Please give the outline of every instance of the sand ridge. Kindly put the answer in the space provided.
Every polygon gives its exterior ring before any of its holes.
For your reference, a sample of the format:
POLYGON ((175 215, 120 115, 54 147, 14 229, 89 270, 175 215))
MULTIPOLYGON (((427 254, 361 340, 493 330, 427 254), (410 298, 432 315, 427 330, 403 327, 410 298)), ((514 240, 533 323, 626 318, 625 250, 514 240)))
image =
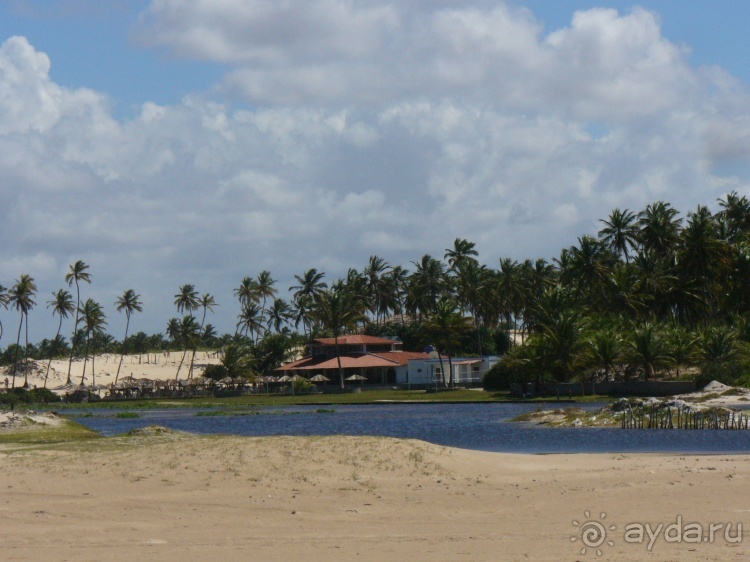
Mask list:
MULTIPOLYGON (((702 522, 744 521, 747 517, 746 492, 750 476, 750 458, 739 455, 697 456, 655 455, 519 455, 487 453, 443 447, 418 441, 370 437, 282 437, 262 438, 198 436, 175 433, 148 437, 122 437, 71 444, 10 448, 0 451, 0 470, 3 476, 0 510, 0 549, 9 560, 100 560, 402 560, 584 560, 578 544, 570 540, 577 532, 572 520, 584 520, 584 513, 607 513, 608 521, 623 528, 626 523, 639 520, 669 524, 678 516, 702 522)), ((615 530, 613 546, 604 548, 602 560, 730 560, 747 554, 746 544, 669 544, 659 540, 650 553, 644 545, 625 544, 615 530)))

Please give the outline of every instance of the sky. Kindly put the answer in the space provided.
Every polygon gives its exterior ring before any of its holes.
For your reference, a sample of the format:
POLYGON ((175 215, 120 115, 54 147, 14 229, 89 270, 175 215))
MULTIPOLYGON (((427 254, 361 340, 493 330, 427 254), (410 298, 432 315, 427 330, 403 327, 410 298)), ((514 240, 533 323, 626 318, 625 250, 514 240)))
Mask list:
MULTIPOLYGON (((126 319, 113 308, 116 297, 131 288, 141 295, 145 310, 132 318, 131 331, 163 332, 169 318, 178 315, 172 301, 181 284, 191 283, 220 303, 208 320, 221 332, 233 332, 239 307, 231 292, 243 278, 269 269, 285 299, 295 276, 315 266, 331 281, 365 265, 372 254, 408 268, 425 253, 440 259, 456 237, 475 241, 481 262, 496 268, 500 259, 553 258, 583 234, 596 234, 602 220, 616 207, 637 212, 656 200, 668 200, 684 215, 702 204, 712 207, 731 190, 750 195, 750 70, 747 65, 750 37, 741 26, 750 20, 750 2, 739 0, 644 0, 638 3, 615 0, 401 0, 5 0, 0 5, 0 282, 8 288, 23 274, 33 275, 40 290, 28 323, 32 342, 55 334, 56 322, 45 305, 75 260, 87 262, 94 281, 81 292, 103 304, 112 334, 121 338, 126 319)), ((14 340, 19 313, 0 310, 5 347, 14 340)))

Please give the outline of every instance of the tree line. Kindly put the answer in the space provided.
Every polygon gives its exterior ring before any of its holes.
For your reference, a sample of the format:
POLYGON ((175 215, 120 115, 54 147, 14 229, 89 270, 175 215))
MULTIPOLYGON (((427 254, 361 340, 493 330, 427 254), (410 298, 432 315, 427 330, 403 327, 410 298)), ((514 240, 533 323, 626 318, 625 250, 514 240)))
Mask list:
POLYGON ((107 319, 102 306, 90 298, 81 301, 81 287, 92 280, 88 265, 80 261, 72 264, 65 278, 68 288, 53 293, 46 305, 59 320, 56 335, 35 345, 28 342, 28 313, 36 306, 37 290, 33 277, 22 274, 8 290, 0 285, 0 305, 20 314, 16 340, 0 356, 2 363, 11 365, 14 382, 19 365, 33 359, 69 358, 68 381, 73 357, 93 358, 96 352, 140 353, 170 349, 183 351, 175 376, 193 377, 196 349, 235 347, 231 353, 250 357, 257 372, 270 372, 310 338, 355 333, 401 337, 405 349, 420 349, 430 344, 442 355, 507 353, 501 369, 503 381, 604 380, 694 375, 709 376, 735 381, 743 377, 750 332, 750 201, 734 192, 719 200, 716 214, 703 205, 683 216, 667 202, 656 201, 638 212, 616 208, 601 223, 597 236, 584 235, 552 260, 499 258, 496 268, 480 264, 475 244, 459 237, 440 259, 426 254, 405 268, 372 255, 363 270, 350 269, 344 277, 328 283, 323 272, 313 267, 296 276, 286 295, 280 295, 270 271, 243 278, 234 293, 239 311, 234 333, 219 335, 206 317, 220 305, 210 293, 200 293, 192 283, 180 286, 173 300, 178 314, 168 320, 164 334, 129 333, 131 315, 142 310, 140 296, 131 288, 115 301, 116 310, 126 315, 125 334, 120 342, 106 332, 107 319), (73 318, 73 328, 68 339, 61 331, 64 319, 73 318))

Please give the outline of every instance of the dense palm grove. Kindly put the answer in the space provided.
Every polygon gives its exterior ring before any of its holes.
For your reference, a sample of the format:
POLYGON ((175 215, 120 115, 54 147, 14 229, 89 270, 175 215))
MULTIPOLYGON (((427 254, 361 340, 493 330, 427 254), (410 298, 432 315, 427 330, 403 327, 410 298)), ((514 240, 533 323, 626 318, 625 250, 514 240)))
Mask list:
POLYGON ((8 290, 0 285, 0 305, 19 315, 16 339, 0 355, 1 363, 12 366, 13 378, 23 361, 81 357, 86 361, 97 353, 143 353, 168 350, 182 351, 176 376, 192 377, 196 349, 224 349, 224 364, 217 376, 238 370, 269 373, 312 337, 358 332, 402 338, 405 349, 419 349, 432 344, 442 355, 508 353, 492 383, 588 380, 699 376, 744 384, 750 326, 750 200, 733 192, 721 200, 716 214, 703 205, 683 218, 668 202, 655 202, 639 212, 616 209, 602 222, 598 237, 583 236, 551 262, 500 258, 497 269, 480 264, 474 243, 458 238, 440 260, 427 254, 405 268, 373 255, 362 272, 351 268, 345 278, 328 283, 324 273, 313 268, 301 273, 285 295, 280 293, 269 271, 242 280, 234 292, 238 314, 234 333, 219 335, 208 319, 218 304, 213 296, 185 283, 173 297, 177 315, 167 321, 165 334, 129 333, 131 316, 143 310, 139 295, 130 288, 113 304, 127 318, 122 341, 107 332, 108 320, 101 304, 80 295, 92 278, 88 265, 80 261, 70 266, 65 287, 52 294, 46 308, 59 319, 55 336, 36 345, 28 342, 29 312, 41 301, 33 277, 22 274, 8 290), (63 332, 63 321, 70 318, 73 325, 69 340, 63 332))

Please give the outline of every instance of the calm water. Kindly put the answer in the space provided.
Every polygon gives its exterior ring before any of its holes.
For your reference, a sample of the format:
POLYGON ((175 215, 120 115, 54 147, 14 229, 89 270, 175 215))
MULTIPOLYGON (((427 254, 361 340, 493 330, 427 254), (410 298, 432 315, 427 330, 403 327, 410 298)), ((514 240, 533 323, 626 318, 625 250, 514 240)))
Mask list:
MULTIPOLYGON (((514 416, 537 409, 535 404, 420 404, 260 407, 239 411, 259 415, 198 416, 199 410, 180 409, 139 411, 140 418, 116 418, 111 410, 93 410, 94 416, 75 420, 108 436, 124 433, 132 429, 156 424, 183 431, 204 434, 227 434, 257 436, 288 435, 365 435, 420 439, 440 445, 496 452, 543 453, 615 452, 750 453, 750 431, 624 430, 617 428, 549 428, 509 422, 514 416), (319 409, 332 410, 332 413, 318 413, 319 409)), ((583 408, 595 410, 603 405, 589 404, 583 408)))

